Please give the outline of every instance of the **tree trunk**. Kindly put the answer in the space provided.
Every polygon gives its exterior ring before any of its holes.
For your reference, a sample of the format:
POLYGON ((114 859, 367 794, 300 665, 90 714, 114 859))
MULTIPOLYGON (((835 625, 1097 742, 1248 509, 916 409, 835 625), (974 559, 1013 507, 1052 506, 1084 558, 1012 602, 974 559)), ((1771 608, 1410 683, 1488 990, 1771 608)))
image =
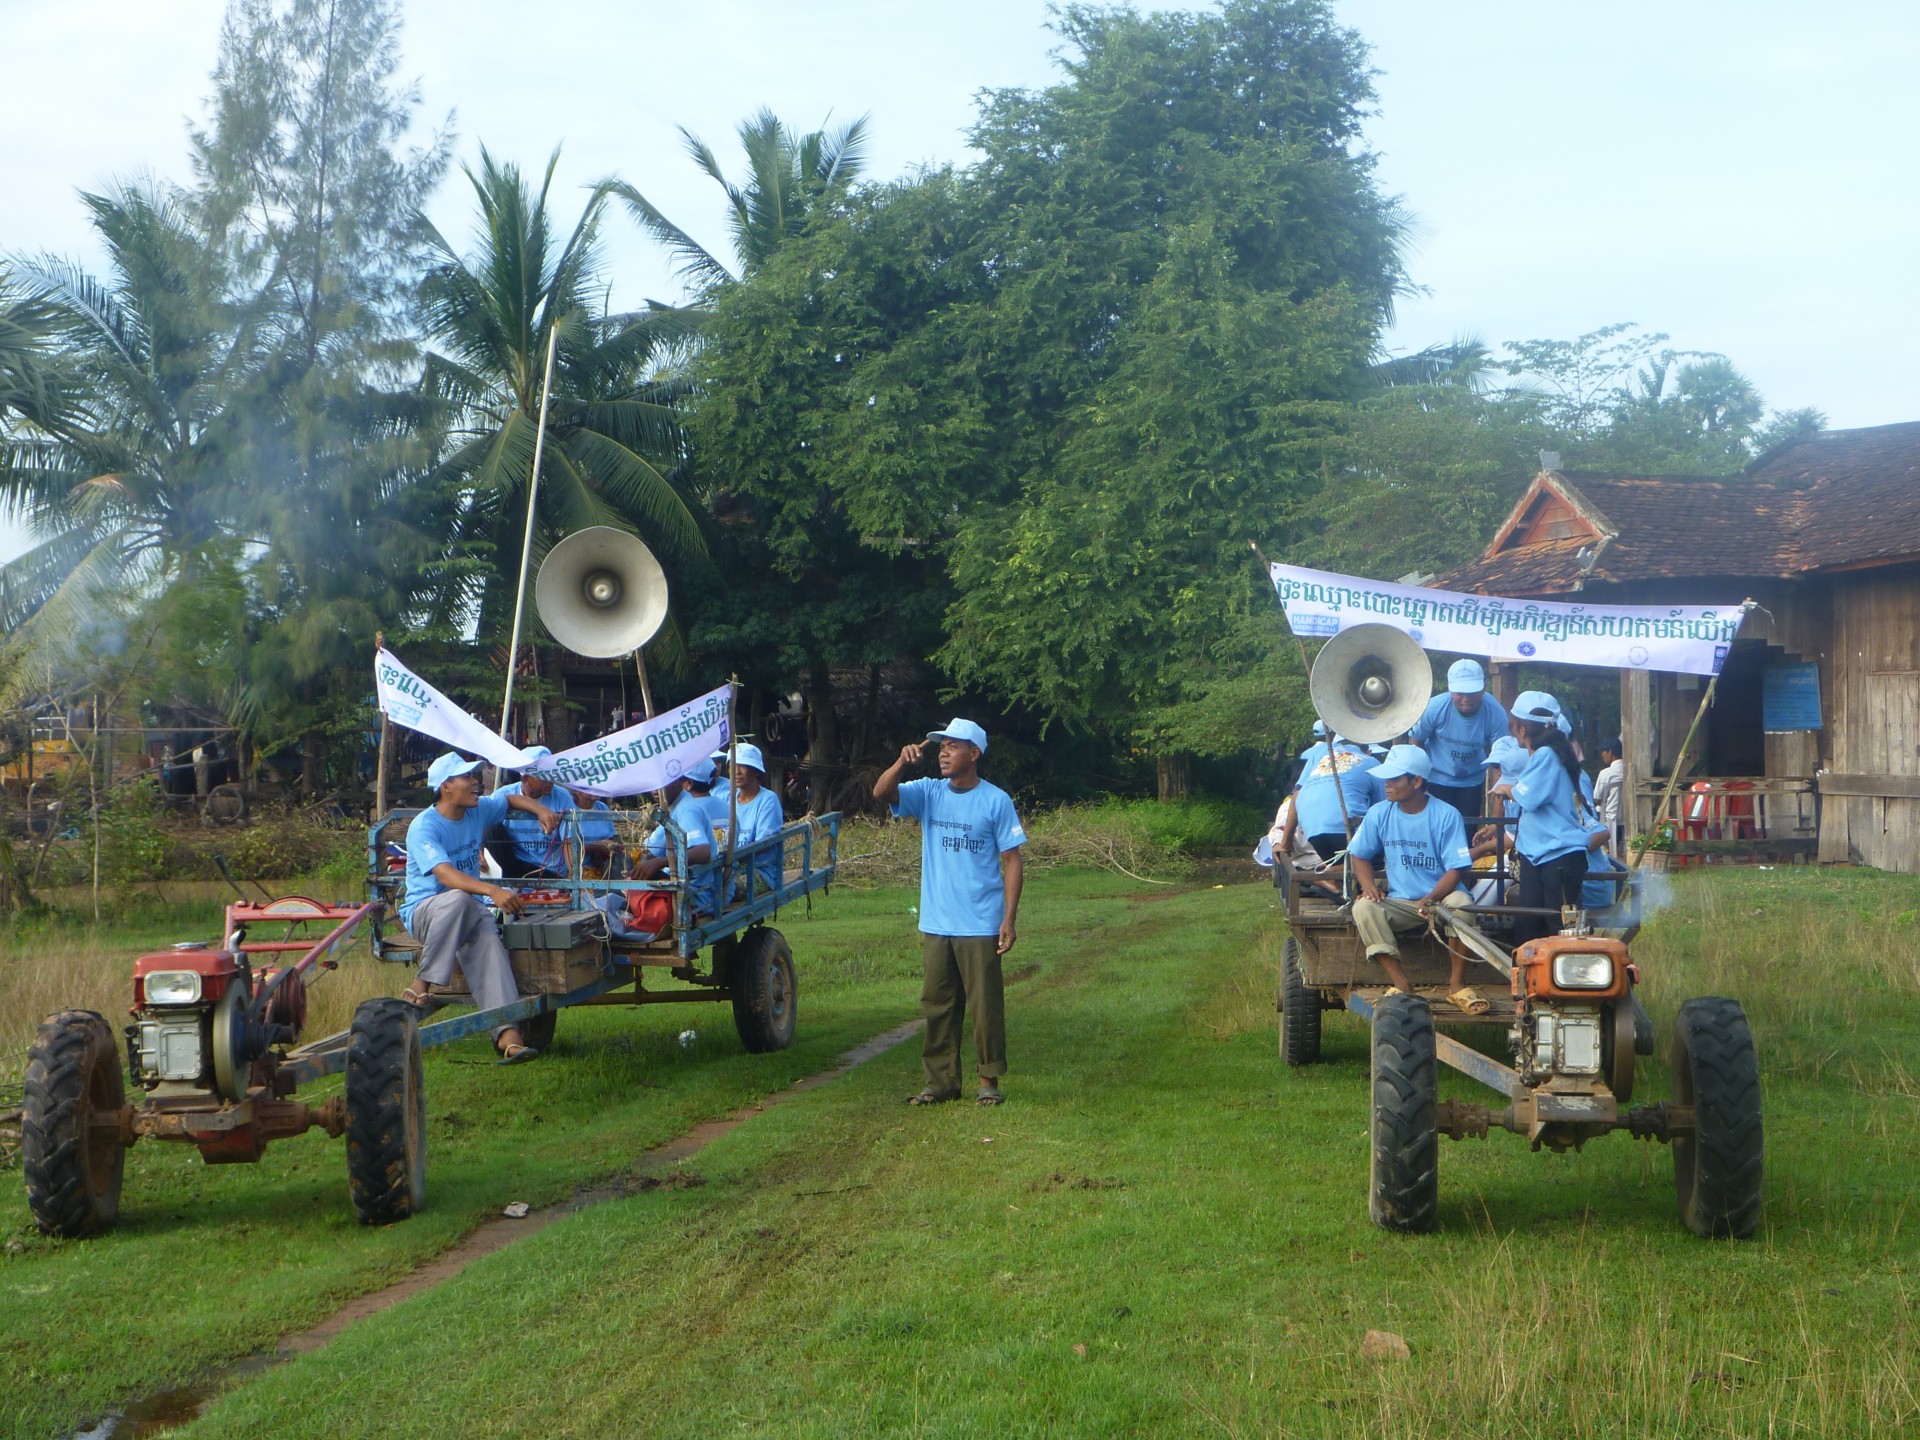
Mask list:
POLYGON ((1157 798, 1160 803, 1180 802, 1189 799, 1190 783, 1190 758, 1184 754, 1162 755, 1156 758, 1157 786, 1157 798))
POLYGON ((809 747, 807 757, 806 785, 808 809, 818 813, 828 808, 827 799, 833 792, 840 760, 840 741, 830 668, 824 660, 816 659, 810 667, 806 695, 809 747))
POLYGON ((325 785, 326 777, 326 745, 323 733, 317 729, 308 729, 302 735, 302 788, 309 799, 318 799, 325 785))

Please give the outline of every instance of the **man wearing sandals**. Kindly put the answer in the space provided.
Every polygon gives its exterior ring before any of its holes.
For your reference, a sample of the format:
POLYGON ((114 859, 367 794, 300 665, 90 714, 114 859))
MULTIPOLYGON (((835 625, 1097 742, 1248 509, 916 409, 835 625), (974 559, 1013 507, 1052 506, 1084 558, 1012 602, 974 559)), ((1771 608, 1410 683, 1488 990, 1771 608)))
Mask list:
POLYGON ((978 774, 978 762, 988 746, 985 729, 973 722, 958 718, 920 743, 907 745, 874 785, 874 798, 891 806, 894 817, 913 817, 922 825, 922 872, 918 924, 923 936, 924 1088, 907 1103, 926 1106, 960 1098, 959 1047, 967 1006, 973 1006, 981 1106, 1001 1104, 999 1080, 1006 1072, 1002 958, 1015 944, 1017 909, 1022 886, 1024 832, 1010 797, 978 774), (936 741, 941 779, 900 780, 906 768, 919 762, 936 741))
MULTIPOLYGON (((529 813, 549 834, 561 823, 553 809, 517 791, 481 797, 476 772, 482 763, 448 751, 432 762, 427 777, 436 802, 412 820, 406 834, 406 886, 400 912, 402 923, 422 947, 417 981, 402 997, 424 1007, 432 985, 448 984, 457 963, 477 1008, 486 1011, 513 1003, 519 996, 507 952, 495 923, 476 898, 487 897, 505 914, 518 915, 525 906, 518 892, 478 878, 479 856, 485 833, 512 809, 529 813)), ((538 1051, 524 1044, 517 1025, 496 1026, 493 1040, 505 1064, 536 1058, 538 1051)))
MULTIPOLYGON (((1379 962, 1396 991, 1411 993, 1414 988, 1401 963, 1396 933, 1426 928, 1434 906, 1467 904, 1460 882, 1473 863, 1461 812, 1445 801, 1428 794, 1425 785, 1432 765, 1425 751, 1415 745, 1395 745, 1374 776, 1385 785, 1386 799, 1370 808, 1347 848, 1360 894, 1353 904, 1353 919, 1369 960, 1379 962), (1383 892, 1375 867, 1384 860, 1386 885, 1383 892)), ((1484 1014, 1490 1002, 1464 984, 1467 955, 1453 948, 1448 998, 1468 1014, 1484 1014)))

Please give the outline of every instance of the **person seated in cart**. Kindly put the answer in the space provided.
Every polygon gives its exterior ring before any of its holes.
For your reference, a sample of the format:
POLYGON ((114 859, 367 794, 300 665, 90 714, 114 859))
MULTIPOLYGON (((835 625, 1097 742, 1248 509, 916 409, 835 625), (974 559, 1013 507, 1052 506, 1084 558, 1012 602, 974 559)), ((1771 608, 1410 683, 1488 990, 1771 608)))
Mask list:
MULTIPOLYGON (((1592 807, 1582 772, 1560 723, 1562 709, 1547 692, 1531 691, 1518 695, 1513 710, 1529 760, 1517 778, 1494 788, 1495 798, 1512 799, 1520 810, 1514 845, 1522 860, 1516 899, 1519 906, 1548 911, 1580 906, 1590 851, 1604 845, 1606 828, 1592 807)), ((1516 916, 1512 943, 1517 947, 1559 929, 1550 914, 1516 916)))
MULTIPOLYGON (((560 824, 558 814, 544 803, 517 791, 481 797, 476 772, 483 762, 448 752, 433 760, 427 778, 436 802, 413 819, 406 832, 406 884, 400 912, 401 922, 422 948, 417 977, 401 998, 424 1008, 433 986, 448 983, 457 964, 477 1008, 485 1011, 507 1006, 520 998, 506 949, 494 921, 478 901, 485 897, 506 915, 519 915, 525 904, 516 891, 479 879, 479 855, 486 831, 512 811, 528 814, 549 834, 560 824)), ((492 1037, 504 1065, 537 1058, 538 1051, 524 1044, 517 1025, 496 1026, 492 1037)))
POLYGON ((624 858, 612 812, 605 800, 586 791, 569 788, 566 793, 571 797, 576 812, 583 854, 583 879, 619 879, 618 867, 624 858))
MULTIPOLYGON (((525 812, 511 811, 501 823, 509 843, 489 846, 505 878, 567 878, 570 873, 571 856, 564 830, 542 825, 525 812)), ((559 815, 576 808, 571 794, 537 772, 524 772, 517 781, 496 788, 496 796, 523 795, 559 815)), ((525 751, 530 759, 547 759, 554 753, 545 745, 534 745, 525 751)))
MULTIPOLYGON (((778 796, 766 786, 766 762, 760 749, 751 743, 739 743, 732 756, 732 796, 723 799, 716 790, 709 800, 717 801, 722 811, 736 816, 737 830, 734 840, 735 849, 776 835, 785 825, 784 811, 778 796)), ((778 889, 782 882, 782 858, 779 847, 771 847, 754 857, 754 894, 761 895, 778 889)), ((745 891, 744 880, 738 886, 745 891)))
MULTIPOLYGON (((1353 904, 1353 920, 1369 959, 1381 965, 1392 985, 1388 993, 1412 993, 1414 987, 1402 965, 1396 933, 1425 929, 1435 905, 1457 906, 1469 903, 1459 884, 1472 863, 1461 812, 1425 790, 1431 762, 1426 752, 1415 745, 1395 745, 1374 775, 1385 787, 1386 798, 1369 809, 1347 848, 1360 894, 1353 904), (1385 888, 1374 867, 1384 862, 1385 888)), ((1466 953, 1452 946, 1447 998, 1467 1015, 1483 1015, 1492 1007, 1485 997, 1465 983, 1466 953)))
MULTIPOLYGON (((1328 733, 1324 722, 1315 721, 1314 731, 1317 743, 1302 754, 1303 770, 1294 792, 1293 826, 1303 834, 1323 862, 1347 849, 1349 828, 1385 796, 1374 774, 1380 764, 1363 747, 1328 733)), ((1282 854, 1291 850, 1294 836, 1284 832, 1279 847, 1282 854)))
POLYGON ((1447 673, 1448 693, 1434 698, 1408 732, 1412 741, 1428 752, 1433 767, 1429 794, 1452 805, 1464 817, 1474 815, 1482 800, 1483 776, 1481 766, 1493 742, 1509 732, 1509 713, 1486 691, 1484 671, 1479 663, 1468 658, 1453 662, 1447 673))
MULTIPOLYGON (((690 870, 690 886, 690 903, 694 915, 711 915, 715 912, 713 865, 715 846, 707 792, 714 774, 711 759, 702 759, 666 786, 663 792, 672 822, 685 836, 687 864, 690 870)), ((640 880, 658 880, 670 870, 670 850, 665 826, 657 826, 644 845, 648 853, 635 867, 634 876, 640 880)))

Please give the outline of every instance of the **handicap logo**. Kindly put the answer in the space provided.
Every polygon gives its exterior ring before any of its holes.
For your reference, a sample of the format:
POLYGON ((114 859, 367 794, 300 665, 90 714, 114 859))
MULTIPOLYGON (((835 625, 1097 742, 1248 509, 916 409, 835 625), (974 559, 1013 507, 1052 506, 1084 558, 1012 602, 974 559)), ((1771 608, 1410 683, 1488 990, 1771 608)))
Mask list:
POLYGON ((1522 641, 1517 647, 1520 655, 1530 657, 1536 653, 1536 646, 1531 642, 1522 641))

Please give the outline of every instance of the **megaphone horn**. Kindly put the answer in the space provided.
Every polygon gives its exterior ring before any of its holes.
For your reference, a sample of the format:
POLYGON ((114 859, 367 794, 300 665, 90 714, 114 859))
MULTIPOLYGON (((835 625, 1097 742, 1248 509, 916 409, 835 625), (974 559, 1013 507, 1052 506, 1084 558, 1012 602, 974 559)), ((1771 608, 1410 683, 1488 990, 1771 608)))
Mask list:
POLYGON ((542 563, 535 584, 535 606, 540 619, 558 643, 579 655, 598 658, 620 657, 645 645, 662 626, 668 609, 668 587, 663 570, 647 546, 634 535, 602 525, 575 532, 553 547, 542 563))
POLYGON ((1364 744, 1384 741, 1404 733, 1422 713, 1432 694, 1432 673, 1425 651, 1405 632, 1384 624, 1364 624, 1344 629, 1328 641, 1314 661, 1309 689, 1316 713, 1334 733, 1364 744))

